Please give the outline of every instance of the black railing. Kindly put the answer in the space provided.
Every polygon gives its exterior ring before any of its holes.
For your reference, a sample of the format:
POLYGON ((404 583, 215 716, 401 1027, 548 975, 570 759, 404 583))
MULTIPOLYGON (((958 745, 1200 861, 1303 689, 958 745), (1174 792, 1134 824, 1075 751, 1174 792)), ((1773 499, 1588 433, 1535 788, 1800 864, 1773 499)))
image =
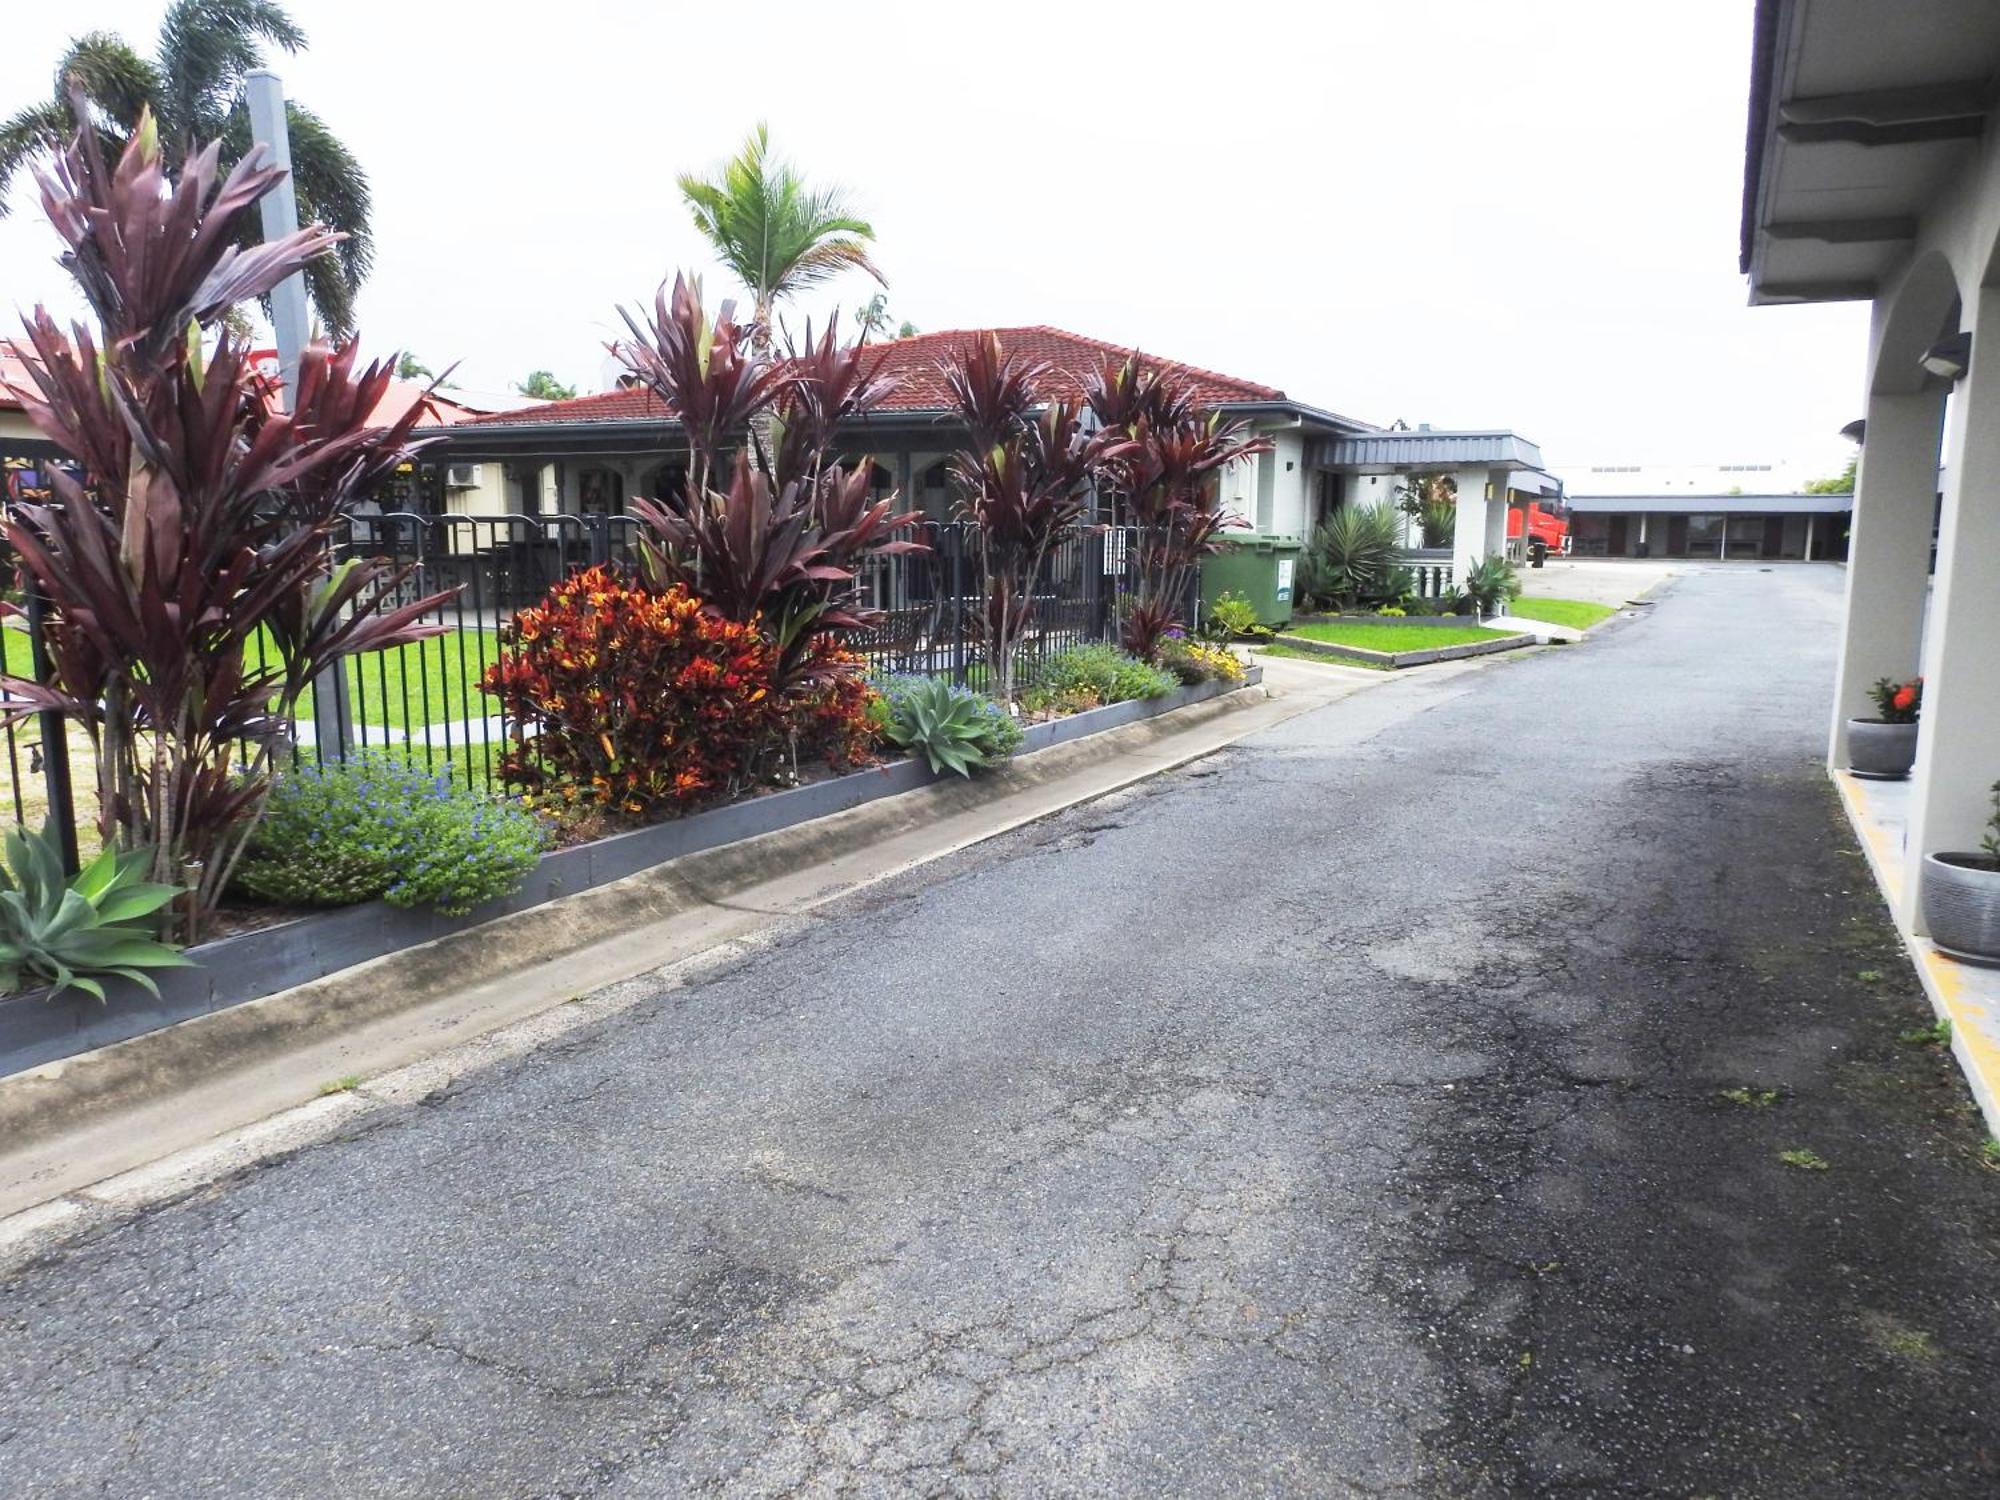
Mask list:
MULTIPOLYGON (((401 752, 471 787, 500 791, 499 762, 512 726, 479 682, 504 652, 503 625, 574 569, 602 563, 624 568, 636 565, 638 522, 623 516, 468 516, 391 513, 354 517, 336 543, 338 556, 380 558, 411 571, 399 590, 404 602, 456 589, 435 616, 444 633, 407 646, 350 659, 341 666, 342 683, 317 683, 313 693, 334 693, 318 715, 310 698, 297 709, 293 754, 328 759, 343 753, 331 743, 401 752)), ((981 573, 976 534, 963 523, 925 522, 913 534, 926 550, 872 560, 857 579, 859 602, 880 613, 879 623, 849 640, 875 671, 946 676, 985 689, 981 620, 981 573)), ((1033 615, 1018 658, 1017 681, 1031 681, 1043 660, 1075 644, 1116 638, 1121 602, 1130 595, 1137 552, 1129 528, 1078 529, 1063 537, 1048 555, 1035 585, 1033 615)), ((61 728, 48 716, 5 732, 4 753, 15 823, 77 831, 94 848, 95 793, 82 734, 66 737, 73 760, 44 753, 61 728)), ((8 637, 8 671, 46 681, 37 616, 32 609, 8 637)), ((251 656, 261 666, 266 645, 261 640, 251 656)))

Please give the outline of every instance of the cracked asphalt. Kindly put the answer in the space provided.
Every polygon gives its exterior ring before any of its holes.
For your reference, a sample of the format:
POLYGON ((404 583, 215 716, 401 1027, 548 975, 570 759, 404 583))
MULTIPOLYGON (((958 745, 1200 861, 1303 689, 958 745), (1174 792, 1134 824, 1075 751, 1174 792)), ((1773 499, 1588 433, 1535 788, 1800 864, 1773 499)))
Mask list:
POLYGON ((654 982, 616 1018, 331 1141, 102 1231, 17 1272, 0 1289, 0 1485, 7 1495, 1990 1496, 2000 1491, 2000 1196, 1964 1086, 1940 1049, 1896 1040, 1928 1019, 1818 766, 1840 576, 1834 569, 1732 567, 1682 577, 1652 610, 1589 641, 1448 678, 1410 674, 1172 774, 880 886, 729 961, 654 982), (1824 1171, 1779 1161, 1808 1148, 1824 1171))

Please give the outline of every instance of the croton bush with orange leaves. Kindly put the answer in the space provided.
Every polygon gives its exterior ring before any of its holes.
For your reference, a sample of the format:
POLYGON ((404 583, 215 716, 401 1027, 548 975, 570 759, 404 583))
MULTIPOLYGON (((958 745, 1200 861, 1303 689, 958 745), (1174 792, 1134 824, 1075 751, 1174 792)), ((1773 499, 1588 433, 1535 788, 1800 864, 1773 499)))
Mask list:
POLYGON ((819 670, 788 695, 777 688, 778 650, 753 622, 724 620, 679 584, 659 591, 603 566, 577 572, 556 585, 540 604, 520 612, 502 634, 506 649, 481 681, 512 720, 510 744, 501 761, 502 776, 544 806, 593 808, 631 817, 660 816, 739 794, 797 758, 811 757, 844 767, 866 757, 872 738, 858 660, 828 643, 819 670))

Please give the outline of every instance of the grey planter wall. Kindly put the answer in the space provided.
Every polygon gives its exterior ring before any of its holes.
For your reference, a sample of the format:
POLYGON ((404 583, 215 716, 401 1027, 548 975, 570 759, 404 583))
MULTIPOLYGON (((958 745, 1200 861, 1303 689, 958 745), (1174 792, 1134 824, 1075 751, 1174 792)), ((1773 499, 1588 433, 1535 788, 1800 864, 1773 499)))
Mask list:
MULTIPOLYGON (((327 976, 339 970, 638 873, 671 860, 776 831, 928 785, 937 779, 922 762, 907 760, 744 801, 544 855, 520 891, 459 918, 371 903, 316 914, 188 949, 199 968, 159 972, 160 997, 126 981, 108 981, 105 1004, 75 992, 51 1000, 39 991, 0 999, 0 1076, 22 1071, 327 976)), ((1158 699, 1118 704, 1026 728, 1021 754, 1039 750, 1197 703, 1231 690, 1230 685, 1210 683, 1178 690, 1158 699)), ((1252 667, 1244 686, 1261 681, 1261 668, 1252 667)))

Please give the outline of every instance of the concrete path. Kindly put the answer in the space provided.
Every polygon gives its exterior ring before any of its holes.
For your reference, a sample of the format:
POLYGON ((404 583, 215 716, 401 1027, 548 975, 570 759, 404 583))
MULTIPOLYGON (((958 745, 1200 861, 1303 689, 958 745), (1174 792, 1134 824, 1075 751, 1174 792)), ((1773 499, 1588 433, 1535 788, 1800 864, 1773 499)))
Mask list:
POLYGON ((1622 605, 1675 577, 1715 565, 1683 561, 1551 557, 1540 570, 1522 566, 1520 576, 1526 595, 1579 600, 1615 606, 1622 605))
POLYGON ((733 964, 363 1128, 59 1252, 0 1285, 0 1489, 26 1495, 1471 1495, 1988 1496, 2000 1489, 2000 1175, 1983 1169, 1963 1087, 1936 1049, 1896 1041, 1923 1012, 1816 766, 1838 574, 1710 570, 1679 579, 1654 611, 1564 647, 1449 678, 1402 677, 1195 765, 872 889, 733 964))

